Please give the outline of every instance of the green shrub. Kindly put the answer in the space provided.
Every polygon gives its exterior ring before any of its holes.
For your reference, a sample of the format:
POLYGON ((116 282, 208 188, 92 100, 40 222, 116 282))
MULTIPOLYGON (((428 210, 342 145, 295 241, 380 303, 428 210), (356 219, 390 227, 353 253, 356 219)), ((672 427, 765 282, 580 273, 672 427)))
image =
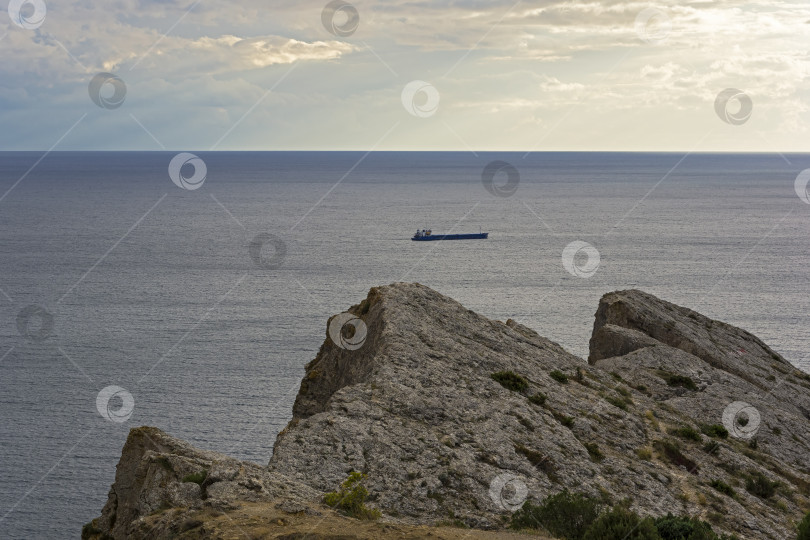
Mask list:
POLYGON ((468 529, 469 527, 465 522, 459 519, 455 518, 456 519, 444 520, 440 521, 436 523, 436 527, 451 527, 463 529, 468 529))
POLYGON ((704 443, 703 449, 706 453, 714 455, 720 450, 721 446, 719 442, 714 440, 709 440, 705 445, 704 443))
MULTIPOLYGON (((623 500, 611 509, 609 500, 598 499, 582 494, 570 493, 565 490, 560 493, 547 497, 539 506, 527 501, 522 508, 511 516, 509 527, 516 530, 532 529, 545 531, 557 538, 568 540, 738 540, 735 536, 716 535, 709 523, 687 516, 677 516, 670 514, 656 519, 640 517, 629 509, 630 499, 623 500)), ((810 540, 810 513, 799 526, 799 540, 810 540)))
POLYGON ((650 518, 641 519, 637 514, 622 506, 617 506, 610 511, 601 515, 593 524, 583 536, 583 540, 662 540, 655 526, 654 521, 650 518))
POLYGON ((662 440, 660 441, 655 441, 654 447, 666 457, 669 462, 677 466, 683 466, 692 474, 697 474, 698 468, 699 468, 697 464, 682 453, 677 442, 668 440, 662 440))
POLYGON ((665 371, 659 371, 658 373, 668 386, 676 386, 685 388, 692 391, 697 391, 697 386, 695 383, 690 377, 665 371))
POLYGON ((502 371, 491 374, 491 378, 500 384, 505 388, 512 391, 521 392, 527 389, 529 385, 527 380, 523 377, 511 371, 502 371))
POLYGON ((570 429, 573 427, 574 423, 574 419, 575 418, 562 415, 555 415, 555 418, 565 427, 570 429))
POLYGON ((673 516, 670 512, 666 516, 657 518, 655 521, 656 528, 660 536, 665 540, 683 540, 689 538, 693 529, 690 519, 679 516, 673 516))
POLYGON ((530 449, 520 444, 515 444, 514 447, 515 451, 525 456, 532 464, 536 466, 546 461, 547 457, 543 454, 539 452, 530 449))
POLYGON ((369 508, 364 504, 369 495, 368 490, 361 484, 367 475, 357 472, 352 472, 345 481, 341 484, 340 489, 336 492, 327 493, 324 497, 324 503, 331 507, 342 510, 349 515, 358 519, 365 519, 372 520, 381 517, 381 512, 377 509, 369 508))
POLYGON ((621 409, 627 411, 628 407, 627 403, 623 399, 613 396, 606 396, 604 399, 609 403, 614 406, 621 409))
POLYGON ((539 506, 527 501, 522 508, 513 514, 511 519, 510 528, 515 529, 545 529, 554 536, 567 540, 581 540, 587 530, 598 517, 602 509, 602 504, 596 499, 580 494, 573 494, 566 491, 547 497, 539 506))
POLYGON ((535 467, 546 473, 550 480, 557 481, 556 468, 548 456, 519 444, 514 444, 514 448, 516 452, 522 454, 535 467))
POLYGON ((684 439, 700 442, 702 438, 699 432, 693 428, 689 426, 681 426, 671 431, 671 433, 675 435, 684 439))
POLYGON ((641 447, 636 450, 636 453, 639 458, 645 461, 650 461, 652 457, 652 450, 648 447, 641 447))
POLYGON ((663 540, 723 540, 713 530, 709 524, 701 520, 684 516, 673 516, 671 513, 666 516, 657 518, 655 524, 658 533, 663 540))
POLYGON ((568 376, 562 372, 558 370, 553 370, 555 371, 551 371, 549 375, 555 380, 560 383, 563 384, 567 384, 568 382, 568 376))
POLYGON ((528 398, 531 403, 542 406, 544 405, 547 399, 547 396, 542 393, 539 392, 534 394, 528 398))
POLYGON ((733 489, 728 484, 718 479, 716 479, 710 482, 710 486, 719 492, 724 494, 730 497, 734 497, 735 493, 733 489))
POLYGON ((728 437, 729 433, 727 429, 723 425, 717 424, 707 425, 709 424, 705 424, 701 426, 701 430, 706 436, 725 439, 728 437))
POLYGON ((797 540, 810 540, 810 512, 804 517, 804 518, 798 525, 798 531, 797 540))
POLYGON ((770 481, 765 475, 758 471, 753 471, 748 477, 746 481, 746 490, 759 497, 767 499, 774 495, 779 483, 770 481))
POLYGON ((201 486, 207 476, 207 471, 205 469, 199 472, 190 474, 182 478, 182 482, 190 482, 195 483, 201 486))
POLYGON ((103 534, 103 531, 96 526, 96 519, 83 525, 81 533, 81 539, 88 539, 94 537, 94 536, 103 534))
POLYGON ((590 456, 593 461, 599 462, 603 460, 605 456, 601 451, 597 443, 591 442, 587 443, 583 443, 590 456))

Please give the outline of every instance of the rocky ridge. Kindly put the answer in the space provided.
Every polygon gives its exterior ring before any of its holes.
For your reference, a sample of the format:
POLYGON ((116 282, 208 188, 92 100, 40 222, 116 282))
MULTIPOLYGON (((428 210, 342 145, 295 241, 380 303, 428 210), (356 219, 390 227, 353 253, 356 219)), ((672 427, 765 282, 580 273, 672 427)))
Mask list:
MULTIPOLYGON (((427 526, 450 522, 499 535, 513 510, 526 498, 538 501, 565 488, 616 502, 624 499, 641 515, 686 514, 710 521, 715 529, 745 538, 787 538, 810 503, 810 376, 797 370, 752 334, 636 290, 605 294, 597 309, 588 363, 515 321, 492 321, 422 285, 401 283, 372 289, 365 301, 349 309, 356 334, 326 338, 316 358, 308 364, 289 425, 279 434, 267 468, 192 448, 154 428, 133 429, 124 448, 107 504, 99 517, 86 527, 84 538, 108 535, 114 538, 229 537, 227 522, 215 516, 240 516, 249 509, 271 508, 317 525, 339 518, 321 502, 324 492, 334 491, 352 470, 365 472, 371 506, 382 510, 381 526, 400 527, 398 534, 422 537, 427 526), (750 478, 764 478, 776 491, 768 497, 745 488, 750 478), (719 482, 732 488, 733 496, 715 489, 719 482), (729 436, 719 436, 721 425, 729 427, 729 436)), ((358 527, 336 525, 345 538, 365 538, 358 527)), ((285 528, 280 525, 255 536, 284 538, 285 528)), ((255 521, 265 525, 274 518, 266 516, 255 521)))

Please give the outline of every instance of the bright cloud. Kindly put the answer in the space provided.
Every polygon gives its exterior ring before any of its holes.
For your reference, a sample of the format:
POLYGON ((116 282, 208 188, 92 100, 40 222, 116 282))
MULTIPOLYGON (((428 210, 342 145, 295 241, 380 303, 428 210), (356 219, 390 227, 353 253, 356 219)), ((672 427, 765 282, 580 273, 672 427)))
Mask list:
POLYGON ((689 149, 705 136, 702 150, 806 150, 810 60, 810 5, 800 1, 744 2, 737 0, 659 4, 627 0, 514 2, 392 0, 356 2, 361 24, 353 35, 330 34, 321 21, 324 2, 226 0, 216 3, 173 0, 67 0, 48 3, 47 19, 39 29, 21 29, 9 21, 0 25, 0 116, 2 149, 47 149, 86 111, 87 117, 61 144, 60 148, 155 149, 156 141, 169 148, 208 148, 221 138, 220 149, 364 149, 377 145, 381 149, 611 149, 644 150, 689 149), (401 88, 416 79, 431 82, 441 94, 440 110, 430 118, 414 118, 401 106, 401 88), (96 72, 112 72, 127 83, 127 98, 120 110, 101 110, 89 100, 87 85, 96 72), (754 101, 754 114, 744 126, 725 125, 714 113, 714 96, 729 87, 742 89, 754 101), (639 14, 655 11, 649 26, 639 25, 639 14))

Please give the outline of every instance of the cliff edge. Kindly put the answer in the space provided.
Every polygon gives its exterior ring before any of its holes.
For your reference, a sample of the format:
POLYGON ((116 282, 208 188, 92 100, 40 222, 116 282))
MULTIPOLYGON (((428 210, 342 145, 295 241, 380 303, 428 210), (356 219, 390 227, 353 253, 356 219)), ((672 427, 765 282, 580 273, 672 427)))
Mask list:
POLYGON ((511 513, 525 500, 539 501, 566 488, 612 502, 623 501, 641 515, 683 514, 705 519, 719 532, 733 533, 742 538, 787 538, 810 505, 810 376, 796 369, 752 334, 635 290, 609 293, 599 301, 588 363, 518 323, 492 321, 422 285, 401 283, 372 289, 364 301, 327 321, 327 336, 316 358, 307 365, 289 425, 279 434, 268 467, 240 462, 216 453, 197 450, 153 428, 134 428, 125 446, 103 515, 86 526, 83 537, 144 538, 222 538, 247 527, 251 537, 301 538, 296 523, 313 534, 343 534, 342 538, 453 536, 453 528, 427 529, 444 522, 473 529, 468 537, 500 537, 511 513), (325 492, 334 491, 352 471, 364 472, 369 504, 383 513, 379 523, 349 521, 321 503, 325 492), (771 494, 747 488, 753 478, 774 488, 771 494))

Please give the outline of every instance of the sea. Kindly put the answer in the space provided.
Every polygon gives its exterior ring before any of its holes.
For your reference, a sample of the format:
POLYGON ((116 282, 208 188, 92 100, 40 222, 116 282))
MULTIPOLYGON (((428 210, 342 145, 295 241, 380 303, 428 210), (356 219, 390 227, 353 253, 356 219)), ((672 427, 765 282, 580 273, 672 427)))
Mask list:
POLYGON ((326 336, 326 319, 363 300, 371 287, 404 281, 422 283, 489 317, 501 320, 514 319, 585 359, 598 300, 606 292, 635 287, 753 332, 795 365, 810 371, 810 273, 810 208, 794 187, 797 176, 810 166, 809 154, 325 152, 209 153, 150 152, 0 153, 0 538, 75 538, 104 505, 129 428, 154 425, 199 447, 263 464, 270 458, 277 433, 286 426, 306 363, 313 359, 326 336), (418 228, 440 233, 489 232, 488 240, 412 242, 418 228))

